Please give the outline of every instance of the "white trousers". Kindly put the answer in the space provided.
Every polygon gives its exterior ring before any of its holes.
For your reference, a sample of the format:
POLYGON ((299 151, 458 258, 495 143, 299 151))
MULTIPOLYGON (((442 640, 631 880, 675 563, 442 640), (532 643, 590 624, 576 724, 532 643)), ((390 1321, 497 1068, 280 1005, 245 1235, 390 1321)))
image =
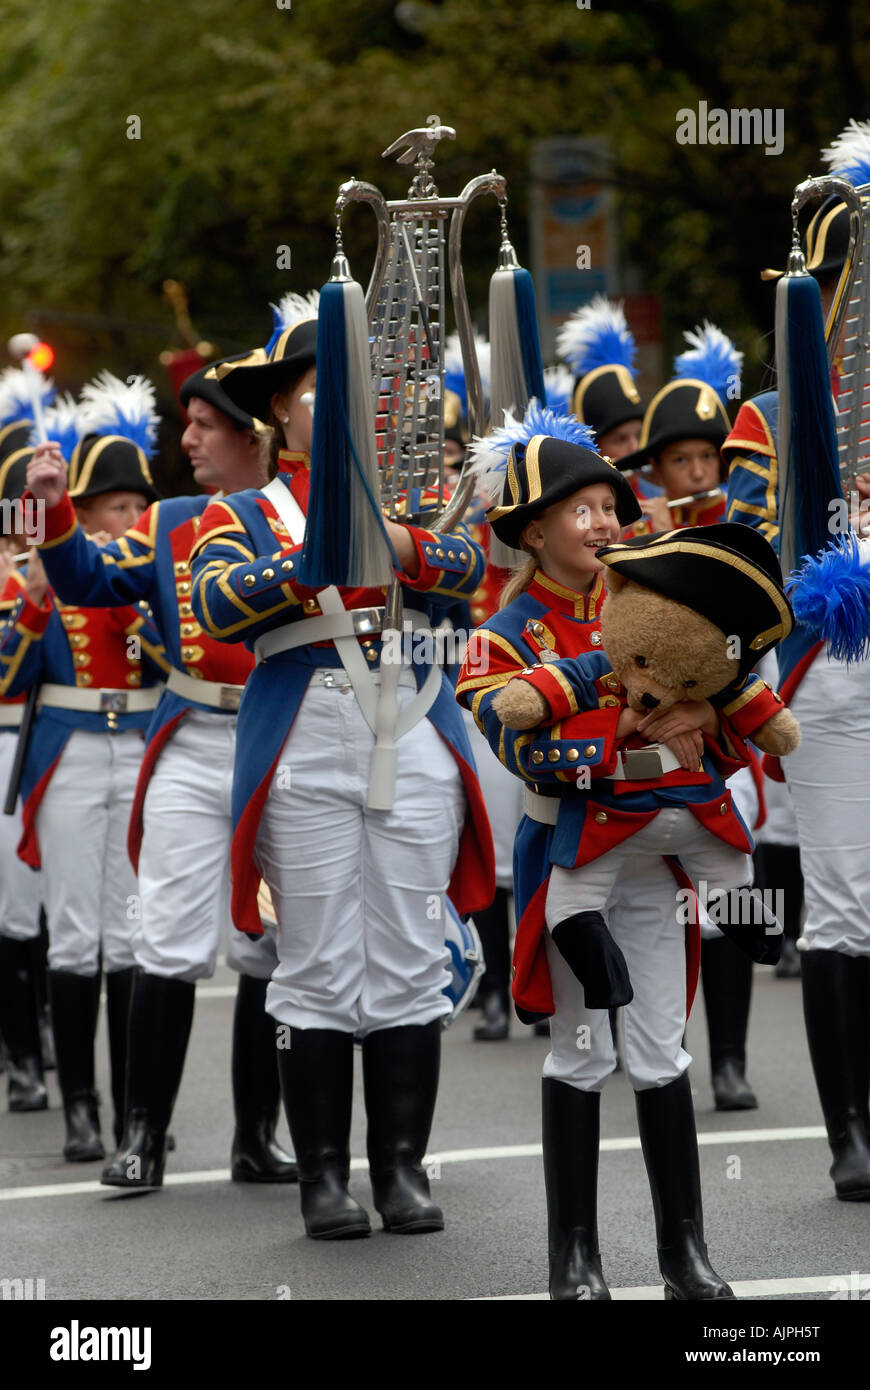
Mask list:
MULTIPOLYGON (((709 893, 746 886, 752 883, 752 864, 749 856, 720 840, 705 828, 690 811, 681 807, 666 807, 640 830, 602 856, 573 870, 553 865, 547 897, 546 920, 550 930, 575 913, 590 910, 605 911, 617 880, 630 865, 648 863, 664 855, 676 855, 697 889, 704 882, 709 893)), ((676 910, 675 884, 672 877, 672 909, 676 910)))
POLYGON ((101 949, 104 968, 108 974, 134 965, 132 941, 138 910, 137 882, 126 851, 127 826, 144 745, 142 733, 132 730, 112 734, 76 731, 71 734, 37 812, 36 826, 42 862, 42 897, 48 920, 50 968, 90 977, 97 973, 101 949))
MULTIPOLYGON (((636 1091, 664 1085, 681 1076, 693 1059, 681 1046, 686 1022, 686 976, 685 927, 678 919, 676 908, 677 883, 661 858, 645 858, 625 863, 606 903, 609 930, 626 958, 634 993, 633 1001, 622 1009, 626 1077, 636 1091)), ((544 1062, 543 1076, 561 1080, 582 1090, 599 1091, 617 1064, 607 1010, 587 1010, 582 986, 547 934, 546 946, 556 1011, 550 1022, 551 1050, 544 1062)))
POLYGON ((857 662, 850 671, 840 662, 829 662, 823 650, 810 666, 789 706, 802 727, 802 744, 783 761, 796 815, 807 916, 803 933, 812 948, 835 950, 851 955, 870 955, 870 666, 857 662))
POLYGON ((149 782, 143 809, 143 835, 139 863, 139 890, 142 910, 134 941, 136 963, 148 973, 190 981, 213 976, 222 937, 227 941, 227 964, 240 973, 268 979, 277 961, 273 931, 254 942, 233 927, 230 912, 231 797, 236 737, 236 717, 193 709, 185 715, 162 750, 149 782))
MULTIPOLYGON (((450 1012, 450 1003, 441 991, 448 982, 444 896, 455 863, 466 804, 460 774, 450 750, 430 722, 425 719, 399 740, 395 804, 389 812, 370 810, 366 804, 373 736, 351 691, 312 685, 307 691, 285 745, 260 824, 256 850, 259 867, 269 887, 278 924, 278 964, 267 992, 267 1009, 278 1021, 300 1028, 327 1028, 361 1035, 384 1028, 427 1023, 450 1012)), ((402 675, 398 698, 402 706, 415 694, 402 675)))
POLYGON ((503 888, 513 889, 513 847, 518 826, 523 815, 523 783, 505 768, 480 732, 469 710, 462 708, 477 768, 479 781, 492 831, 495 855, 496 885, 503 888))
MULTIPOLYGON (((18 858, 16 850, 22 834, 20 800, 13 816, 0 815, 0 936, 20 941, 34 938, 39 935, 39 919, 41 899, 41 882, 39 873, 26 865, 18 858)), ((17 729, 0 729, 0 796, 5 796, 17 744, 17 729)))

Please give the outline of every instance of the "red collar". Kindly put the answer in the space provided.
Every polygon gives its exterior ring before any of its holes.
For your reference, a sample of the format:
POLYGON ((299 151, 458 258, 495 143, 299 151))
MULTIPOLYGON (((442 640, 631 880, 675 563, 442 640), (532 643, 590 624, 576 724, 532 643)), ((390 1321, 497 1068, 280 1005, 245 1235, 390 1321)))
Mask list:
POLYGON ((548 576, 539 568, 536 572, 527 592, 548 609, 582 621, 591 621, 598 618, 606 595, 606 591, 602 575, 596 575, 588 595, 581 593, 559 583, 548 576))

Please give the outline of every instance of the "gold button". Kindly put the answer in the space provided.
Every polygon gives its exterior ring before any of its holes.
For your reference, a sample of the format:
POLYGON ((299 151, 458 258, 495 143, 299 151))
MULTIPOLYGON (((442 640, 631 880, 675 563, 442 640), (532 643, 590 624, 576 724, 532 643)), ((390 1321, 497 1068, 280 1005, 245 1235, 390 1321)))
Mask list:
POLYGON ((179 605, 179 613, 181 617, 190 617, 193 613, 192 607, 189 602, 184 602, 179 605))
POLYGON ((721 816, 727 813, 728 807, 726 802, 720 803, 719 812, 721 816))
POLYGON ((174 565, 174 571, 176 575, 183 575, 188 572, 189 566, 187 561, 176 561, 174 565))
POLYGON ((195 660, 200 653, 199 649, 194 646, 183 646, 181 654, 184 661, 187 662, 195 660))
POLYGON ((310 613, 317 611, 319 607, 317 599, 309 598, 304 601, 303 607, 305 612, 310 613))
POLYGON ((287 559, 283 561, 281 566, 283 571, 288 573, 292 571, 294 566, 292 560, 287 559))
POLYGON ((125 676, 125 684, 132 686, 141 686, 142 680, 142 674, 140 669, 128 671, 125 676))
POLYGON ((572 747, 568 749, 565 756, 567 761, 574 762, 578 760, 580 755, 578 749, 572 747))
POLYGON ((201 629, 198 623, 192 621, 181 623, 181 636, 187 638, 200 635, 201 629))
POLYGON ((607 696, 603 701, 603 707, 614 707, 619 705, 619 701, 616 697, 607 696))
POLYGON ((589 757, 594 756, 597 751, 596 745, 591 744, 586 746, 584 750, 584 756, 589 757))
POLYGON ((757 650, 764 645, 764 637, 760 635, 752 640, 749 645, 752 650, 757 650))
POLYGON ((448 559, 452 561, 456 560, 456 553, 452 550, 448 550, 448 559))
POLYGON ((617 689, 619 684, 618 680, 614 677, 609 677, 605 683, 607 688, 612 690, 617 689))
POLYGON ((88 686, 92 684, 93 680, 93 676, 87 672, 76 672, 76 686, 88 686))
POLYGON ((531 630, 534 635, 540 636, 543 630, 543 625, 539 622, 533 622, 531 625, 531 630))
POLYGON ((272 580, 275 575, 275 571, 270 567, 265 569, 262 573, 262 577, 266 580, 272 580))
POLYGON ((561 755, 558 749, 551 749, 547 755, 549 762, 556 763, 560 761, 561 755))
POLYGON ((441 559, 445 558, 445 553, 443 549, 439 547, 435 552, 436 558, 441 559))
POLYGON ((603 811, 600 811, 596 813, 594 818, 596 823, 601 824, 605 824, 608 819, 607 813, 603 811))
POLYGON ((596 646, 601 645, 602 639, 601 634, 597 631, 590 634, 590 641, 591 645, 596 646))
POLYGON ((186 595, 190 593, 191 589, 191 581, 183 581, 176 584, 177 592, 182 595, 186 595))
POLYGON ((371 648, 366 651, 366 658, 369 662, 373 662, 377 661, 378 657, 378 653, 375 649, 371 648))
POLYGON ((460 563, 465 563, 467 559, 466 552, 460 552, 458 556, 460 563))
POLYGON ((531 755, 531 762, 538 765, 544 762, 544 753, 540 750, 534 750, 531 755))
POLYGON ((243 581, 246 587, 253 587, 256 582, 255 575, 249 574, 244 576, 243 581))
POLYGON ((82 667, 90 664, 90 656, 84 653, 76 652, 73 658, 75 667, 82 667))

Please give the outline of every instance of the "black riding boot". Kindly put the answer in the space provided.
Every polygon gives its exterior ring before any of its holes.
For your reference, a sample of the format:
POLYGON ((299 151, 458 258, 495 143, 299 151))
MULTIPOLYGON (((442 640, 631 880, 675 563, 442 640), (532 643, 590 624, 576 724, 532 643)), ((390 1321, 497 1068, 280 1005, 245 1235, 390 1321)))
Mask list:
POLYGON ((549 1290, 552 1301, 609 1301, 611 1296, 603 1277, 597 1236, 597 1187, 600 1123, 600 1093, 580 1090, 559 1080, 546 1077, 542 1083, 542 1121, 543 1155, 548 1217, 549 1290))
POLYGON ((93 977, 53 970, 48 972, 53 1028, 57 1054, 57 1071, 66 1120, 66 1140, 63 1151, 64 1158, 71 1162, 87 1162, 103 1158, 106 1154, 101 1140, 97 1098, 94 1079, 94 1045, 100 993, 100 974, 93 977))
POLYGON ((0 1028, 7 1050, 7 1090, 9 1111, 14 1113, 44 1110, 49 1106, 44 1080, 38 1023, 37 1001, 31 964, 30 943, 0 936, 0 1028))
POLYGON ((100 1181, 105 1185, 145 1190, 162 1186, 168 1127, 181 1079, 193 1017, 195 985, 191 982, 144 973, 135 977, 129 1019, 127 1082, 125 1128, 118 1153, 112 1163, 103 1170, 100 1181))
POLYGON ((506 888, 497 888, 490 908, 474 913, 474 923, 480 937, 486 969, 478 986, 477 997, 483 1012, 482 1022, 473 1029, 474 1040, 483 1041, 506 1040, 509 1032, 510 988, 510 959, 508 910, 509 892, 506 888))
POLYGON ((113 1105, 113 1129, 116 1150, 120 1146, 124 1129, 129 1021, 132 993, 137 972, 135 966, 123 970, 107 973, 105 979, 107 1006, 107 1025, 110 1059, 111 1086, 113 1105))
POLYGON ((830 1170, 838 1198, 845 1200, 870 1200, 870 1115, 867 1110, 870 1087, 870 958, 852 957, 833 950, 813 949, 803 952, 801 958, 804 1013, 812 1065, 834 1161, 830 1170))
POLYGON ((799 846, 795 845, 762 843, 757 846, 754 856, 757 886, 770 893, 779 893, 780 914, 783 928, 782 956, 774 971, 777 978, 798 978, 801 973, 800 956, 796 943, 801 933, 801 920, 804 892, 799 846))
POLYGON ((440 1064, 441 1022, 437 1019, 431 1023, 377 1030, 363 1039, 364 1089, 368 1124, 367 1147, 375 1207, 382 1216, 384 1230, 394 1233, 420 1233, 443 1230, 442 1210, 431 1200, 428 1178, 422 1164, 431 1129, 437 1093, 440 1064))
POLYGON ((276 1048, 283 1097, 298 1167, 301 1207, 307 1235, 315 1239, 340 1239, 366 1236, 372 1233, 368 1214, 347 1192, 350 1159, 349 1144, 353 1094, 353 1035, 335 1030, 291 1028, 286 1045, 276 1048))
POLYGON ((48 990, 47 974, 48 964, 47 959, 49 942, 44 908, 40 908, 40 931, 38 936, 31 939, 29 944, 31 949, 31 965, 33 972, 39 1023, 39 1030, 43 1067, 44 1071, 56 1069, 56 1056, 52 1029, 48 990))
POLYGON ((630 1003, 634 997, 624 956, 611 934, 601 913, 590 910, 577 913, 558 923, 551 933, 552 940, 578 980, 583 984, 585 1004, 588 1009, 607 1009, 619 1007, 630 1003))
POLYGON ((265 1011, 265 998, 268 981, 241 974, 239 978, 235 1007, 232 1054, 232 1078, 235 1120, 236 1125, 231 1158, 231 1177, 235 1182, 296 1182, 298 1175, 295 1160, 275 1141, 275 1130, 280 1100, 280 1082, 276 1049, 276 1023, 265 1011))
POLYGON ((699 1161, 693 1106, 688 1075, 684 1075, 666 1085, 637 1092, 635 1097, 641 1143, 652 1195, 657 1235, 659 1265, 665 1284, 665 1300, 696 1301, 734 1299, 733 1292, 710 1266, 704 1241, 699 1161))
POLYGON ((745 1079, 745 1053, 752 985, 753 962, 727 937, 703 941, 701 947, 701 974, 707 1020, 712 1084, 716 1109, 724 1111, 755 1109, 759 1102, 745 1079))
POLYGON ((783 935, 782 925, 757 888, 741 887, 729 891, 719 890, 710 893, 707 909, 711 921, 755 963, 775 965, 780 960, 783 935))

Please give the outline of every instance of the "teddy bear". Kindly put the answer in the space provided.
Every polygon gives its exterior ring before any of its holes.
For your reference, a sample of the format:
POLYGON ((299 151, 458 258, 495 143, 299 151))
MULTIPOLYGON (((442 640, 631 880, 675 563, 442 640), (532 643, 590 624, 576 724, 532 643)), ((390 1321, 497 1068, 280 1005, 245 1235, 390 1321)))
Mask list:
MULTIPOLYGON (((687 701, 710 701, 719 716, 719 734, 707 738, 697 773, 682 770, 666 745, 649 745, 639 732, 611 737, 604 766, 578 768, 577 791, 563 793, 558 816, 581 818, 579 831, 570 841, 579 849, 553 866, 547 903, 547 925, 556 946, 584 986, 587 1008, 606 1008, 630 1002, 633 994, 622 954, 609 934, 603 913, 607 892, 631 847, 633 830, 610 830, 620 815, 636 813, 637 829, 681 803, 687 811, 676 839, 660 852, 678 855, 690 878, 713 884, 711 920, 757 962, 774 964, 779 956, 782 929, 760 897, 749 889, 751 837, 733 808, 719 769, 729 776, 745 757, 744 739, 780 758, 799 746, 800 727, 777 693, 751 672, 752 661, 791 628, 791 614, 782 589, 755 561, 750 589, 740 590, 746 575, 734 576, 734 608, 712 579, 727 581, 738 543, 727 526, 698 529, 710 536, 697 544, 690 535, 681 555, 668 554, 667 537, 641 538, 597 551, 604 563, 607 592, 601 615, 601 649, 554 662, 575 693, 579 718, 614 700, 644 716, 687 701), (703 583, 694 588, 691 545, 707 552, 703 583), (751 601, 762 587, 770 612, 751 601), (598 838, 590 845, 589 820, 612 824, 592 829, 598 838), (646 747, 653 760, 636 757, 646 747), (651 558, 651 565, 630 563, 651 558)), ((554 716, 545 694, 536 684, 541 667, 531 667, 507 682, 491 706, 505 728, 522 731, 554 724, 554 716)))

